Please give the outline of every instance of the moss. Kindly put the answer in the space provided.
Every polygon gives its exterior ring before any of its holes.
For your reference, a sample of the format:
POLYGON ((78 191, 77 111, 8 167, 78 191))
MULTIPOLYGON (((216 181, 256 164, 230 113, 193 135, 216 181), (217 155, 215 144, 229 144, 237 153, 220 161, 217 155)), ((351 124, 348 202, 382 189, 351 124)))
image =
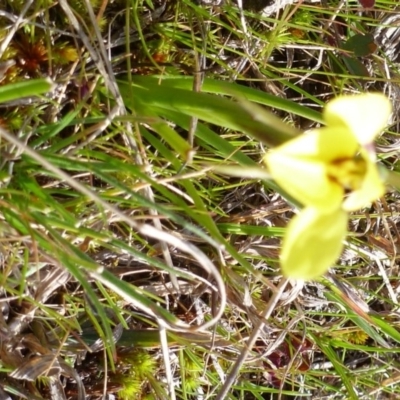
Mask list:
POLYGON ((147 383, 149 376, 155 376, 157 365, 153 355, 144 350, 134 350, 128 352, 119 354, 119 367, 125 370, 124 374, 120 376, 115 376, 114 379, 124 387, 118 392, 119 399, 126 400, 143 399, 143 390, 147 383))

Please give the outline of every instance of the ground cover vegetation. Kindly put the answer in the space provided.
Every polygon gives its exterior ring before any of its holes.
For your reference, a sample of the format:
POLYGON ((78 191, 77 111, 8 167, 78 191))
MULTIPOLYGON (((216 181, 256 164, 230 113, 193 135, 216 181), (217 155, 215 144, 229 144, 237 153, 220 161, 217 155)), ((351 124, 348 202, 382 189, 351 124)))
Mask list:
MULTIPOLYGON (((8 399, 318 399, 400 399, 398 242, 399 238, 398 124, 400 12, 396 1, 276 0, 265 1, 177 0, 0 0, 0 399, 8 399), (279 262, 281 244, 289 222, 302 206, 270 177, 263 161, 268 151, 309 129, 321 128, 323 107, 336 96, 383 92, 394 108, 385 130, 374 140, 378 166, 389 177, 385 195, 360 210, 351 209, 345 218, 348 232, 342 254, 326 274, 308 281, 283 277, 279 262)), ((367 109, 369 119, 381 110, 367 109)))

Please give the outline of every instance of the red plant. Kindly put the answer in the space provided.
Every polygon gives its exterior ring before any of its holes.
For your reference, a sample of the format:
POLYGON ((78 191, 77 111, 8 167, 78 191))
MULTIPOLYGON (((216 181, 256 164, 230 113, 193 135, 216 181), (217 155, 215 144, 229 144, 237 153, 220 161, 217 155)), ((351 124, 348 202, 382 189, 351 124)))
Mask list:
POLYGON ((34 74, 40 71, 43 67, 47 66, 48 57, 47 50, 42 40, 37 40, 39 41, 33 43, 28 39, 26 35, 20 35, 13 41, 12 46, 16 51, 16 57, 17 65, 24 71, 30 74, 34 74))
POLYGON ((365 8, 372 8, 375 4, 375 0, 359 0, 359 3, 365 8))
MULTIPOLYGON (((297 358, 294 365, 298 371, 304 372, 309 370, 311 362, 309 356, 309 350, 311 350, 313 345, 308 339, 303 339, 296 336, 290 336, 286 341, 281 344, 278 348, 267 357, 272 364, 279 370, 284 368, 289 365, 294 355, 297 354, 297 358)), ((269 371, 268 376, 269 382, 275 387, 280 387, 282 382, 278 375, 273 371, 269 371)))

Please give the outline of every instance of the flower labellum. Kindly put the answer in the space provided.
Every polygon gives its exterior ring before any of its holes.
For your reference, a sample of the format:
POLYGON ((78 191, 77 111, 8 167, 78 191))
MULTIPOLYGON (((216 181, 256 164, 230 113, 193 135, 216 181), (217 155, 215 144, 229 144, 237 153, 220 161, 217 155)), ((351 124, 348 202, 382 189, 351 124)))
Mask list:
POLYGON ((324 213, 319 209, 314 207, 308 207, 303 210, 290 221, 285 238, 281 254, 281 262, 283 274, 291 278, 304 280, 316 278, 322 275, 336 260, 339 257, 342 250, 342 243, 345 238, 347 230, 348 214, 344 211, 339 209, 332 212, 324 213), (321 272, 320 266, 329 266, 321 272))

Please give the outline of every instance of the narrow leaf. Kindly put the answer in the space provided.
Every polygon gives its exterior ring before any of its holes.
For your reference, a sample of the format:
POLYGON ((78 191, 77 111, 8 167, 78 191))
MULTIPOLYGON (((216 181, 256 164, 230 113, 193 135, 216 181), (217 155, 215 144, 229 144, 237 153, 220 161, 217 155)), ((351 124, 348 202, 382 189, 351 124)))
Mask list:
POLYGON ((36 96, 49 92, 54 86, 50 79, 38 79, 36 80, 29 80, 10 84, 0 87, 0 103, 20 99, 25 97, 36 96))

